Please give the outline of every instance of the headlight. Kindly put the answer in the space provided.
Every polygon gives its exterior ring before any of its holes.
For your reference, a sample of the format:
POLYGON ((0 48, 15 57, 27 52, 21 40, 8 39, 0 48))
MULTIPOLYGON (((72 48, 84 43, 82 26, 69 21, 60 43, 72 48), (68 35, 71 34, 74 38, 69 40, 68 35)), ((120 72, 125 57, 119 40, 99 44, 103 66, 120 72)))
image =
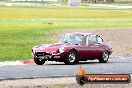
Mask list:
POLYGON ((62 48, 59 48, 59 52, 62 53, 64 52, 64 47, 60 47, 62 48))

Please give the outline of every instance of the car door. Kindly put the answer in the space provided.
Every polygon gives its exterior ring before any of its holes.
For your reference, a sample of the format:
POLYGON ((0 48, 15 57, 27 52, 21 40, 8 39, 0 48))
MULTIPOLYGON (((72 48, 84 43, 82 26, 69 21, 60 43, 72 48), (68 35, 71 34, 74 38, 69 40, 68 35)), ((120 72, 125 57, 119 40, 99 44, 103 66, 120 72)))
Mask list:
POLYGON ((94 55, 97 54, 95 53, 97 49, 96 48, 98 47, 98 45, 96 45, 95 41, 96 42, 96 40, 95 39, 96 39, 95 36, 87 36, 87 38, 86 38, 86 44, 85 45, 78 45, 78 56, 80 56, 82 59, 91 59, 91 58, 95 58, 95 56, 97 56, 97 55, 94 55), (95 39, 94 38, 95 38, 95 39), (95 54, 94 54, 95 53, 95 54))
POLYGON ((76 50, 77 48, 78 53, 79 54, 77 54, 79 58, 84 59, 88 56, 87 53, 88 49, 88 45, 84 44, 80 44, 82 45, 77 45, 76 50))
POLYGON ((98 43, 97 37, 99 36, 95 35, 89 35, 87 40, 88 42, 87 53, 87 57, 91 59, 94 59, 99 57, 101 53, 101 46, 100 48, 101 43, 98 43))
POLYGON ((82 35, 78 35, 77 37, 76 35, 77 44, 76 45, 77 53, 78 57, 82 59, 86 58, 87 54, 86 55, 87 51, 87 48, 85 48, 89 46, 86 45, 86 36, 82 35))

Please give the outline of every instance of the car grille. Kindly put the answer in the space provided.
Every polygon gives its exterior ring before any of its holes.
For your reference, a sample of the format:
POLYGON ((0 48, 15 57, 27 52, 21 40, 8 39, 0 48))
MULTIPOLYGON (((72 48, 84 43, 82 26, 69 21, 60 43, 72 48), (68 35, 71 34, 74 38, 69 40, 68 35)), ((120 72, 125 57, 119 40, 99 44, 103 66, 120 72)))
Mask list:
POLYGON ((37 51, 36 56, 40 56, 51 55, 51 53, 43 52, 38 52, 37 51))

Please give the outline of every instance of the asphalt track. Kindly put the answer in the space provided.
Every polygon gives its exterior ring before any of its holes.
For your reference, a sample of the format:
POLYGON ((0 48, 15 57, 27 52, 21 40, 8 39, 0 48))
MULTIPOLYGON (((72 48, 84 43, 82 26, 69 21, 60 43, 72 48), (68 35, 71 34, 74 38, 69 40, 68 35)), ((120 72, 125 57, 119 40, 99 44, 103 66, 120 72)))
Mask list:
POLYGON ((80 65, 86 70, 87 74, 104 74, 108 73, 123 74, 127 74, 127 73, 131 74, 132 72, 132 56, 124 56, 122 57, 111 57, 108 62, 109 63, 98 63, 98 60, 94 60, 85 62, 80 62, 79 64, 75 65, 65 65, 64 63, 58 62, 47 62, 43 65, 41 66, 35 65, 37 64, 21 65, 8 65, 0 66, 0 80, 10 79, 23 78, 33 78, 56 77, 69 76, 67 77, 75 76, 77 72, 77 69, 80 65))

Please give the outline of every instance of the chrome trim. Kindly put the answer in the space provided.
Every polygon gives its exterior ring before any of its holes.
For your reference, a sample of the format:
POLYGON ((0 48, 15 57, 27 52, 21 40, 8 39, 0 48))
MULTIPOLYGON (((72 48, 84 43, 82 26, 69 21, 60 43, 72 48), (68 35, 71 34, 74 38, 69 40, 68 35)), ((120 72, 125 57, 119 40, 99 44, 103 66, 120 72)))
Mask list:
POLYGON ((60 55, 62 53, 58 53, 56 54, 52 54, 52 56, 55 55, 60 55))

